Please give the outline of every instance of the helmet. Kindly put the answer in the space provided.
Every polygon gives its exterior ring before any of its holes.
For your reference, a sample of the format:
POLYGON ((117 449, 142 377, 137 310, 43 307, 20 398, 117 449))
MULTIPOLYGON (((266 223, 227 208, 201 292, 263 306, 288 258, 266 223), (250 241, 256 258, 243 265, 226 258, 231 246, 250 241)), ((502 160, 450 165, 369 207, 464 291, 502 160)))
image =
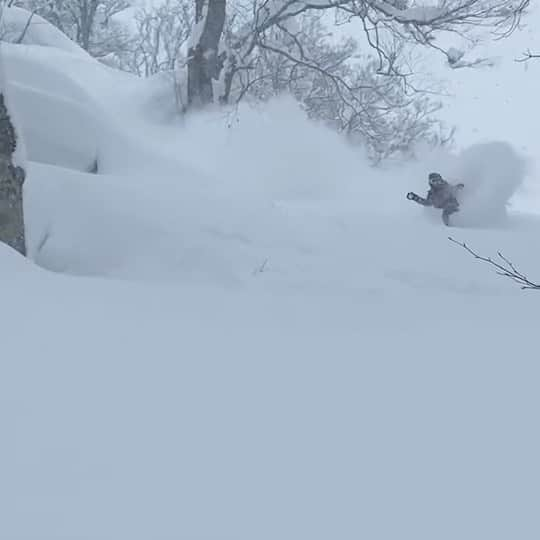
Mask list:
POLYGON ((430 173, 428 178, 429 180, 429 185, 433 187, 438 186, 445 184, 445 182, 442 177, 439 173, 433 172, 434 173, 430 173))

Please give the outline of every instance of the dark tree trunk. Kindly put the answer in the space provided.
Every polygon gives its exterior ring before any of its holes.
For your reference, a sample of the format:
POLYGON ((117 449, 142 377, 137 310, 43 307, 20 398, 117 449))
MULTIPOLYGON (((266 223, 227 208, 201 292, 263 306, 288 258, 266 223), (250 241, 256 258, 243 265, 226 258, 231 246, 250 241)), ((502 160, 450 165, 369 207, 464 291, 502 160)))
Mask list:
POLYGON ((17 144, 17 135, 4 98, 4 92, 0 90, 0 242, 7 244, 22 254, 26 256, 26 249, 23 210, 23 185, 25 178, 25 171, 20 167, 14 165, 13 159, 17 144))
POLYGON ((92 37, 98 5, 98 0, 79 0, 80 20, 78 24, 80 25, 78 31, 78 41, 82 48, 89 52, 90 50, 92 37))
POLYGON ((196 0, 196 25, 194 29, 197 35, 188 52, 188 108, 200 108, 213 102, 214 98, 213 85, 212 81, 218 79, 222 63, 218 57, 219 45, 224 27, 226 11, 226 0, 196 0))

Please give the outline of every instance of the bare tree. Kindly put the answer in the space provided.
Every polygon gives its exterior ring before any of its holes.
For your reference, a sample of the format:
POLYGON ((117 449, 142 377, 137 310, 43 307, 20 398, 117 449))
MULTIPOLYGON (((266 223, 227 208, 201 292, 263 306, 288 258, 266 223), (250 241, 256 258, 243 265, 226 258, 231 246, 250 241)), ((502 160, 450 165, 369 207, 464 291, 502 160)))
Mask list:
POLYGON ((171 71, 184 64, 187 58, 186 44, 190 35, 194 20, 194 7, 190 0, 165 0, 162 4, 141 8, 135 14, 136 30, 132 48, 123 55, 121 67, 142 76, 150 76, 163 71, 171 71))
MULTIPOLYGON (((312 2, 301 0, 250 0, 253 17, 238 41, 247 44, 247 52, 256 46, 261 34, 276 26, 286 26, 289 21, 306 12, 320 12, 333 10, 338 24, 357 20, 361 22, 365 39, 370 47, 376 52, 381 72, 390 73, 396 69, 395 41, 418 44, 434 48, 448 56, 449 52, 437 44, 437 34, 443 32, 457 33, 465 37, 479 28, 488 28, 497 36, 506 36, 518 27, 521 16, 529 4, 529 0, 439 0, 438 5, 432 6, 415 6, 408 0, 319 0, 312 2)), ((237 10, 245 12, 246 2, 234 2, 237 10)), ((449 53, 452 59, 455 55, 455 48, 449 53)))
MULTIPOLYGON (((201 65, 205 56, 203 49, 214 52, 210 54, 210 70, 206 77, 205 89, 206 101, 213 92, 209 89, 212 79, 217 80, 220 74, 214 71, 225 69, 225 77, 233 78, 236 73, 249 69, 251 58, 256 49, 272 47, 273 52, 284 55, 288 52, 272 39, 272 32, 277 28, 290 35, 288 39, 296 42, 298 60, 302 60, 301 42, 295 37, 294 22, 301 14, 334 11, 337 24, 357 20, 361 22, 364 38, 375 53, 378 73, 387 75, 406 76, 395 44, 413 43, 433 48, 445 54, 450 63, 456 58, 456 49, 448 51, 437 44, 436 35, 441 32, 452 32, 465 36, 479 28, 488 28, 497 36, 506 36, 518 27, 521 16, 529 4, 529 0, 439 0, 438 5, 426 7, 415 6, 408 0, 239 0, 229 3, 229 16, 241 20, 221 57, 217 51, 222 36, 225 0, 195 0, 197 13, 191 58, 193 66, 201 65), (204 35, 204 41, 198 46, 200 39, 204 35)), ((192 79, 198 81, 197 71, 192 79)))
POLYGON ((418 139, 438 144, 452 137, 433 116, 440 106, 424 83, 415 78, 408 52, 416 45, 434 48, 442 53, 452 68, 486 65, 487 60, 464 61, 462 52, 454 48, 446 50, 438 44, 437 33, 451 32, 472 38, 478 28, 489 29, 498 37, 507 35, 517 27, 530 0, 442 0, 434 7, 415 7, 411 0, 261 0, 167 0, 164 11, 150 10, 140 16, 133 72, 146 75, 178 67, 176 94, 182 110, 201 107, 213 103, 237 103, 243 99, 267 99, 282 92, 288 92, 301 102, 310 116, 325 122, 354 140, 362 141, 376 160, 396 152, 408 151, 418 139), (329 38, 323 20, 333 13, 337 25, 359 20, 360 35, 338 44, 329 38), (195 21, 186 47, 186 21, 189 17, 195 21), (366 42, 369 48, 360 47, 359 40, 366 42))
POLYGON ((20 157, 19 147, 20 143, 19 135, 15 128, 11 113, 8 107, 6 78, 4 74, 2 53, 0 47, 0 241, 10 246, 23 255, 26 255, 25 231, 23 209, 23 185, 26 174, 17 157, 20 157))
POLYGON ((378 64, 376 60, 358 56, 357 42, 350 38, 337 43, 331 42, 320 13, 304 13, 296 18, 294 29, 277 27, 263 37, 249 58, 249 69, 239 70, 235 78, 235 83, 226 91, 227 98, 237 102, 246 97, 261 100, 286 92, 293 95, 303 106, 308 115, 347 135, 350 140, 361 142, 375 161, 397 152, 406 152, 417 142, 422 140, 433 143, 441 143, 451 136, 451 131, 444 135, 444 130, 434 115, 441 105, 430 96, 416 90, 406 77, 389 76, 378 73, 378 64))

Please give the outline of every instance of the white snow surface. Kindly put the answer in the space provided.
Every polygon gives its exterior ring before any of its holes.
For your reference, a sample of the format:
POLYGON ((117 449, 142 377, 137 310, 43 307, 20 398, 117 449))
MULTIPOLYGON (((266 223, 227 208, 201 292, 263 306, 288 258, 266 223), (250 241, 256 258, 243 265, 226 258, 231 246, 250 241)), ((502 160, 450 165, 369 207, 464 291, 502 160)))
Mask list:
MULTIPOLYGON (((0 540, 309 539, 536 539, 540 533, 537 516, 540 438, 535 428, 540 400, 536 330, 539 299, 534 291, 523 292, 447 240, 449 233, 489 256, 500 250, 533 278, 540 275, 538 202, 534 155, 513 149, 513 137, 467 145, 455 154, 428 151, 417 161, 371 169, 361 153, 321 126, 309 122, 292 102, 284 98, 258 110, 240 108, 235 114, 210 113, 179 122, 156 122, 164 90, 160 81, 138 81, 89 60, 67 62, 64 50, 14 44, 36 70, 21 68, 16 83, 54 101, 60 111, 65 100, 85 110, 94 121, 58 138, 74 144, 43 149, 50 142, 36 136, 30 147, 25 202, 30 261, 0 246, 3 309, 0 315, 3 340, 0 376, 0 540), (406 191, 425 192, 427 174, 433 170, 467 185, 457 228, 443 228, 438 211, 428 211, 405 200, 406 191), (94 129, 100 174, 85 173, 78 140, 87 142, 85 129, 94 129)), ((27 114, 22 128, 29 139, 40 129, 27 114)))
POLYGON ((63 51, 32 46, 2 43, 2 51, 8 82, 8 95, 16 111, 19 125, 24 138, 27 156, 32 160, 87 171, 98 157, 98 149, 97 108, 90 97, 78 83, 73 80, 65 66, 72 61, 94 64, 93 60, 85 58, 81 59, 63 51))

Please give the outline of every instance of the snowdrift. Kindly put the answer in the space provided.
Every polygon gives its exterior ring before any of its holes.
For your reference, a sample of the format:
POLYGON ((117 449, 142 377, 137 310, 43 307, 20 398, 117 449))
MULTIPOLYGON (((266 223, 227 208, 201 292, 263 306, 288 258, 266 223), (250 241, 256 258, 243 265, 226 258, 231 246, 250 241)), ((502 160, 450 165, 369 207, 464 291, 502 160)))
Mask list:
POLYGON ((59 96, 48 95, 38 89, 26 87, 11 81, 10 88, 11 101, 18 112, 17 117, 19 121, 26 146, 28 158, 34 161, 56 165, 82 171, 93 170, 98 161, 98 130, 96 125, 95 118, 90 109, 81 106, 76 102, 64 99, 59 96))
POLYGON ((98 137, 104 130, 105 123, 100 125, 100 112, 97 105, 83 89, 69 76, 69 72, 62 64, 62 52, 52 51, 45 55, 38 49, 23 45, 14 45, 3 43, 2 48, 6 72, 9 83, 9 95, 17 113, 17 117, 25 142, 29 160, 56 165, 83 171, 91 169, 98 158, 98 137), (43 61, 43 56, 47 56, 47 61, 43 61))

